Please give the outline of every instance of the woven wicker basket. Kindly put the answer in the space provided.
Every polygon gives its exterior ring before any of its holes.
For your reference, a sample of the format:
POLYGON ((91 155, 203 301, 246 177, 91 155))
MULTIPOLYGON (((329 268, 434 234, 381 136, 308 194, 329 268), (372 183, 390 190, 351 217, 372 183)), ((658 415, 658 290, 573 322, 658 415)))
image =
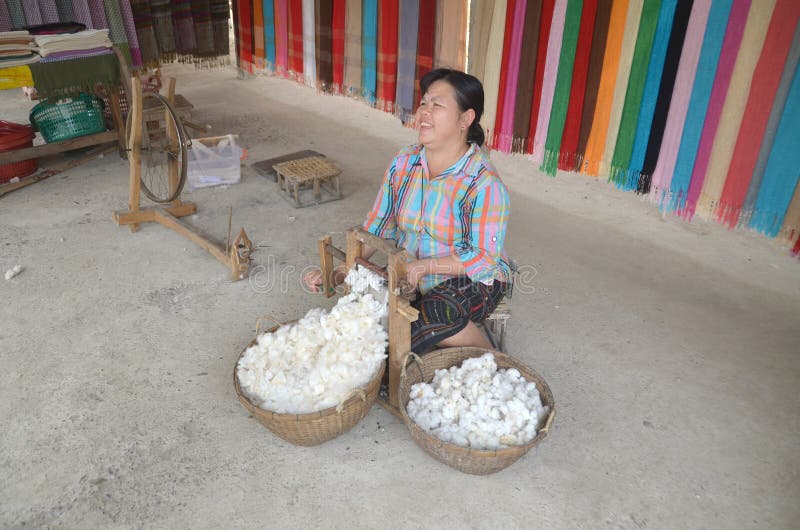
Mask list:
POLYGON ((550 411, 544 426, 540 428, 535 438, 526 444, 495 450, 482 450, 467 448, 443 441, 428 433, 415 424, 408 415, 406 409, 409 399, 409 393, 412 386, 420 382, 431 382, 437 369, 448 369, 452 366, 459 365, 466 359, 483 355, 488 350, 474 347, 459 347, 436 350, 420 358, 415 356, 414 360, 407 360, 402 372, 398 390, 400 409, 403 419, 416 443, 425 451, 436 459, 462 472, 479 475, 485 475, 497 472, 511 465, 546 437, 555 415, 555 403, 549 387, 542 377, 519 361, 498 351, 493 351, 498 368, 516 368, 526 380, 535 382, 543 405, 550 407, 550 411))
MULTIPOLYGON (((378 396, 381 381, 386 364, 381 362, 381 368, 366 386, 354 390, 353 394, 337 406, 328 408, 317 412, 302 414, 285 414, 267 411, 256 406, 249 400, 240 387, 237 375, 238 358, 233 371, 234 388, 241 404, 261 423, 275 435, 293 444, 303 446, 314 446, 330 440, 349 430, 365 417, 378 396)), ((239 356, 239 360, 247 349, 256 343, 255 338, 239 356)), ((267 331, 272 332, 281 326, 275 326, 267 331)))

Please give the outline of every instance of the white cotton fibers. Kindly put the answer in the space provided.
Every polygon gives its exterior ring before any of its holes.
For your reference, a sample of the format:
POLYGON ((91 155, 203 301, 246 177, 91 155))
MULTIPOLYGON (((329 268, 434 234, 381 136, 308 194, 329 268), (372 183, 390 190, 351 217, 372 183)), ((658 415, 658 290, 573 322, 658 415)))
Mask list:
POLYGON ((237 366, 237 375, 241 389, 256 406, 273 412, 298 414, 314 412, 337 405, 351 394, 352 390, 366 385, 376 374, 385 360, 388 336, 380 321, 386 313, 386 301, 363 292, 370 287, 386 290, 371 275, 382 281, 376 274, 357 266, 358 271, 347 274, 352 293, 342 297, 330 311, 317 308, 311 310, 295 324, 283 326, 274 332, 259 335, 256 343, 245 351, 237 366))
POLYGON ((9 280, 20 273, 22 269, 21 265, 17 264, 13 268, 6 271, 5 276, 5 280, 9 280))
POLYGON ((526 444, 536 436, 538 427, 548 414, 550 408, 542 405, 539 393, 534 382, 529 382, 514 368, 498 370, 494 355, 488 351, 482 356, 465 360, 460 367, 436 370, 432 383, 417 383, 411 387, 407 411, 409 416, 419 427, 441 440, 465 447, 491 450, 516 445, 526 444))

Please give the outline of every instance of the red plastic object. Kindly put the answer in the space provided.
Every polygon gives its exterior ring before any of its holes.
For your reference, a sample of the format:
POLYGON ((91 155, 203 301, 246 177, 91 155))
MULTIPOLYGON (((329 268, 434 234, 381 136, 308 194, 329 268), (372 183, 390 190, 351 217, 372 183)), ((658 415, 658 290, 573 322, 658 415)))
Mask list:
MULTIPOLYGON (((35 135, 31 126, 18 124, 0 120, 0 153, 33 146, 33 139, 35 135)), ((9 181, 15 177, 24 177, 29 175, 36 171, 37 167, 36 159, 30 159, 0 166, 0 183, 4 183, 9 181)))

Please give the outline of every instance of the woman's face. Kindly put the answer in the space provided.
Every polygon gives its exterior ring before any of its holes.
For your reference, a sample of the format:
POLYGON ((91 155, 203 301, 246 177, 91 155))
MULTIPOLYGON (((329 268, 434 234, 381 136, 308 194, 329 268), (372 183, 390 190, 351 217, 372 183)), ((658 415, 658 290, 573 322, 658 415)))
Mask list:
POLYGON ((426 93, 422 96, 420 104, 416 112, 416 121, 419 126, 419 141, 427 148, 443 147, 458 142, 465 142, 467 129, 471 122, 470 111, 462 112, 456 100, 454 88, 447 81, 439 80, 431 84, 426 93))

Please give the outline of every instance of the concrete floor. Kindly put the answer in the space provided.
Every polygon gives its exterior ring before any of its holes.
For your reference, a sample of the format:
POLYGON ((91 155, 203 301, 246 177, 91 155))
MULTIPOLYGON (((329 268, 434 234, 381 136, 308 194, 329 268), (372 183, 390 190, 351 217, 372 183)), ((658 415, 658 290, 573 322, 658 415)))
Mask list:
MULTIPOLYGON (((317 448, 296 448, 271 435, 239 406, 230 379, 237 356, 254 334, 255 318, 266 313, 287 321, 316 306, 332 304, 300 289, 301 268, 316 262, 316 238, 330 231, 341 243, 342 231, 363 219, 392 154, 415 138, 394 119, 351 100, 320 95, 287 81, 267 78, 237 80, 233 69, 204 71, 172 66, 180 91, 196 105, 195 120, 213 124, 213 134, 239 133, 252 162, 308 147, 328 154, 344 171, 345 200, 298 211, 279 195, 275 184, 246 168, 239 185, 185 193, 200 209, 191 223, 221 241, 226 235, 228 206, 234 206, 234 227, 244 226, 259 248, 253 281, 229 282, 224 268, 202 249, 159 225, 146 226, 136 235, 114 224, 110 213, 127 205, 127 164, 113 155, 0 198, 0 269, 22 264, 22 274, 0 285, 0 527, 165 527, 194 528, 327 527, 680 528, 796 528, 800 519, 800 396, 800 264, 774 242, 755 234, 661 217, 653 205, 602 182, 576 175, 542 176, 525 157, 492 155, 511 191, 513 211, 507 248, 529 274, 513 297, 508 350, 545 376, 555 396, 559 413, 547 440, 510 468, 489 477, 467 476, 436 462, 415 445, 403 424, 377 406, 354 430, 317 448)), ((15 92, 0 93, 4 119, 25 120, 31 104, 15 92)))

